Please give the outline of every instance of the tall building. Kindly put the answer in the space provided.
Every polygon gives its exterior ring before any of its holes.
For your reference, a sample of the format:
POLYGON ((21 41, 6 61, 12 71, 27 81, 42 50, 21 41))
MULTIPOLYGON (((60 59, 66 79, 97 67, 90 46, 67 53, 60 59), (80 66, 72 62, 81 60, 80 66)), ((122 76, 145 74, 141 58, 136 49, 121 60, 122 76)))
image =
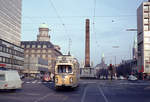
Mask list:
POLYGON ((22 7, 22 0, 0 0, 0 38, 4 40, 9 42, 10 43, 20 46, 21 36, 21 19, 22 13, 21 15, 22 7))
POLYGON ((24 57, 24 49, 20 47, 21 35, 21 16, 22 4, 22 0, 0 0, 0 67, 3 67, 7 69, 13 69, 22 71, 21 70, 23 69, 24 57))
MULTIPOLYGON (((44 23, 40 25, 39 30, 39 35, 37 37, 37 41, 23 41, 22 40, 21 45, 24 49, 24 54, 26 63, 27 62, 29 62, 29 59, 40 58, 42 58, 44 60, 48 60, 48 68, 50 72, 54 73, 54 69, 57 56, 62 55, 62 53, 60 51, 60 47, 57 45, 52 44, 50 41, 49 31, 50 31, 47 24, 44 23)), ((28 66, 32 67, 31 66, 30 64, 32 63, 28 63, 24 65, 25 69, 25 71, 23 71, 28 73, 28 69, 32 69, 31 70, 34 68, 28 68, 28 66)), ((40 73, 42 70, 40 71, 39 69, 40 73)), ((32 72, 34 71, 29 71, 32 72)))
POLYGON ((137 29, 138 29, 137 33, 138 53, 138 71, 141 72, 146 73, 150 73, 150 14, 149 16, 150 12, 149 14, 150 10, 150 2, 143 2, 139 7, 137 10, 137 29))

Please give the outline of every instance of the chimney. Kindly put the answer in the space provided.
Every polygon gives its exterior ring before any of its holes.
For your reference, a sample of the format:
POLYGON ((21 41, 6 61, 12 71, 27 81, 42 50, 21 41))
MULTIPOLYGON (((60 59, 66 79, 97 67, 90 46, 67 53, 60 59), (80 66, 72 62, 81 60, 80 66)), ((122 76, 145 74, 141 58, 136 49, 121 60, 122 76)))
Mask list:
POLYGON ((85 35, 85 67, 90 67, 90 20, 88 19, 86 19, 86 26, 85 30, 86 28, 85 35))

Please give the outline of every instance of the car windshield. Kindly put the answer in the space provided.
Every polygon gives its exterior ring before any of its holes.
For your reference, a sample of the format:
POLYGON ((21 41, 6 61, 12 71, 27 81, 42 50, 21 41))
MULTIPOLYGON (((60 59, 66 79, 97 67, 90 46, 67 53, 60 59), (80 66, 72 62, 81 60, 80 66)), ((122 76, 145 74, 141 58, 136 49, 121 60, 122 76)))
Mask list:
POLYGON ((58 73, 72 73, 72 67, 69 65, 59 65, 58 68, 58 73))

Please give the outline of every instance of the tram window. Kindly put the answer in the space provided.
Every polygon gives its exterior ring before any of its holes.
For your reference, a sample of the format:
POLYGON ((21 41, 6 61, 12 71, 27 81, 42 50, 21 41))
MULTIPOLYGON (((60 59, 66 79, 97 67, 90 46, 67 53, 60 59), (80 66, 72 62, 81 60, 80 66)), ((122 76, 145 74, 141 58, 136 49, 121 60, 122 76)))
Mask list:
POLYGON ((72 73, 72 67, 70 66, 68 66, 68 73, 72 73))
POLYGON ((66 73, 66 67, 67 66, 62 65, 58 66, 58 73, 66 73))

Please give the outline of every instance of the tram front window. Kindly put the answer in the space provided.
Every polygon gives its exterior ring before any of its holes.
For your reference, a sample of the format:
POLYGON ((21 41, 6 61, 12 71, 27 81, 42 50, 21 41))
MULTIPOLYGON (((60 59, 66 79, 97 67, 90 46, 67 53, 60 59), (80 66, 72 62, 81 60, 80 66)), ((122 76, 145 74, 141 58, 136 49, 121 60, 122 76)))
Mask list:
POLYGON ((58 73, 72 73, 72 67, 69 65, 59 65, 58 68, 58 73))

